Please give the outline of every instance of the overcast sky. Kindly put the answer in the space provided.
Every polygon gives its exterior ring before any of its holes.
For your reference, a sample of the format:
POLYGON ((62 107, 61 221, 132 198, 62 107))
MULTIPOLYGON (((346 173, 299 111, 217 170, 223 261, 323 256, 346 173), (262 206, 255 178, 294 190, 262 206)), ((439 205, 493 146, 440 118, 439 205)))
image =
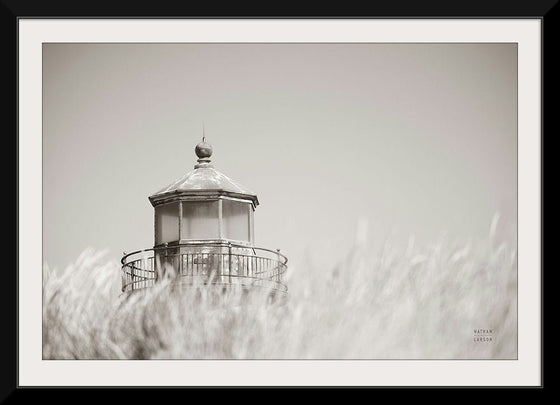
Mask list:
POLYGON ((420 245, 432 242, 444 231, 452 238, 465 239, 486 236, 493 214, 499 210, 505 223, 515 226, 517 167, 517 46, 513 44, 44 44, 43 53, 43 259, 52 267, 62 268, 74 261, 85 247, 109 248, 112 256, 153 246, 153 208, 146 197, 193 169, 196 159, 193 148, 200 140, 204 121, 207 140, 214 147, 213 166, 258 194, 260 204, 255 211, 255 236, 257 246, 281 249, 296 265, 303 256, 325 266, 343 259, 355 241, 358 222, 372 247, 389 235, 405 243, 412 234, 420 245))

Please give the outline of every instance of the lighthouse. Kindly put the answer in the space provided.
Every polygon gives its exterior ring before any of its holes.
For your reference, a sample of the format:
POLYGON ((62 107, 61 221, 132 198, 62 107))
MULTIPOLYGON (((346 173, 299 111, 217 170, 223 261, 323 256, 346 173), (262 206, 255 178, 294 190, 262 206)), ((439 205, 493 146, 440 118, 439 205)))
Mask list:
POLYGON ((264 289, 274 295, 286 296, 287 292, 284 276, 287 269, 287 258, 279 250, 255 246, 254 223, 254 214, 259 202, 256 194, 216 169, 211 160, 213 149, 203 136, 202 141, 195 146, 197 159, 193 170, 147 197, 154 209, 154 247, 123 254, 122 261, 122 292, 130 292, 151 287, 160 280, 167 279, 188 288, 205 285, 224 290, 234 288, 246 291, 257 288, 264 289))

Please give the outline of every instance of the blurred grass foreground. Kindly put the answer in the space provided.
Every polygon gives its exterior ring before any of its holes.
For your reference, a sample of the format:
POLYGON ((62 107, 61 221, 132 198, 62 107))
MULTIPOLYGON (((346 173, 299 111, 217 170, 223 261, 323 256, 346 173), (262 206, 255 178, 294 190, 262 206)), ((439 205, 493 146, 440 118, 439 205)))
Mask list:
POLYGON ((497 217, 493 218, 487 240, 457 244, 443 237, 425 249, 415 248, 413 241, 400 250, 387 243, 374 250, 357 242, 344 261, 327 269, 292 263, 288 270, 289 297, 285 303, 268 303, 260 292, 251 293, 242 303, 235 292, 225 294, 217 301, 203 291, 186 290, 176 291, 162 282, 142 293, 136 293, 126 298, 120 294, 120 263, 107 258, 107 253, 88 249, 60 275, 45 264, 43 270, 43 359, 513 359, 517 358, 517 247, 514 235, 501 241, 496 236, 497 217), (476 330, 490 334, 491 341, 476 341, 476 330))

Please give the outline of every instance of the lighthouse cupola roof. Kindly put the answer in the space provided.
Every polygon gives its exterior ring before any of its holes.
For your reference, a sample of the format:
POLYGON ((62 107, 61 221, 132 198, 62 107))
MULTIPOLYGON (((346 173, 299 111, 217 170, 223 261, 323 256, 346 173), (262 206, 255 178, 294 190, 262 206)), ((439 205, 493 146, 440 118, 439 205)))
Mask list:
POLYGON ((198 158, 193 170, 187 173, 168 185, 148 197, 153 206, 184 198, 192 198, 200 200, 211 199, 222 196, 245 200, 249 200, 255 208, 259 203, 257 195, 253 192, 214 168, 210 159, 213 153, 213 149, 203 136, 202 141, 195 146, 195 153, 198 158))

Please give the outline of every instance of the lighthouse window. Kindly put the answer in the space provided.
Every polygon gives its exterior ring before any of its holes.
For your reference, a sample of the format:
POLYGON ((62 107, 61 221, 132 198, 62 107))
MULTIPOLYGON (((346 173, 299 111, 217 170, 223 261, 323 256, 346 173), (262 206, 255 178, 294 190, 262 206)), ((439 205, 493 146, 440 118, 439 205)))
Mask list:
POLYGON ((239 202, 241 201, 225 200, 224 199, 222 208, 223 208, 222 216, 223 220, 223 227, 225 238, 234 240, 245 241, 249 241, 249 228, 250 224, 249 217, 251 208, 249 203, 239 202))
POLYGON ((179 240, 179 216, 178 203, 169 203, 155 207, 155 222, 156 230, 155 234, 156 238, 156 244, 175 241, 179 240))
POLYGON ((181 234, 182 239, 217 239, 219 236, 218 209, 218 201, 211 201, 209 202, 183 202, 183 213, 181 234))

